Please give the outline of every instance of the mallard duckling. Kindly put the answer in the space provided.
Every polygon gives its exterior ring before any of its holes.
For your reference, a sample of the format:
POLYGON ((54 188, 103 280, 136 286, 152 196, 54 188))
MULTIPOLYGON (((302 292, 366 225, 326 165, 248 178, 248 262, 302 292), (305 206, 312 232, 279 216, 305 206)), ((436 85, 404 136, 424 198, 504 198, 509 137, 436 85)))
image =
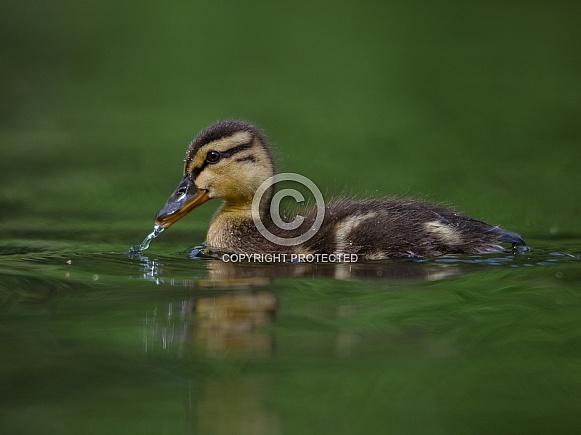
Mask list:
MULTIPOLYGON (((282 245, 264 236, 253 220, 253 201, 255 194, 264 182, 275 175, 273 160, 264 138, 256 127, 242 121, 226 120, 215 123, 198 134, 187 150, 182 181, 156 216, 155 223, 165 229, 209 199, 222 199, 223 203, 210 222, 205 241, 207 248, 226 253, 249 254, 286 253, 313 254, 357 254, 357 259, 416 258, 435 257, 450 254, 481 254, 505 251, 502 244, 525 245, 520 235, 463 215, 443 207, 411 199, 392 198, 372 200, 336 200, 325 205, 324 216, 319 228, 308 240, 293 246, 282 245)), ((269 211, 275 190, 271 187, 266 190, 258 207, 259 219, 271 233, 284 238, 291 238, 312 230, 317 218, 315 207, 301 212, 302 224, 293 230, 284 231, 274 223, 269 211)))

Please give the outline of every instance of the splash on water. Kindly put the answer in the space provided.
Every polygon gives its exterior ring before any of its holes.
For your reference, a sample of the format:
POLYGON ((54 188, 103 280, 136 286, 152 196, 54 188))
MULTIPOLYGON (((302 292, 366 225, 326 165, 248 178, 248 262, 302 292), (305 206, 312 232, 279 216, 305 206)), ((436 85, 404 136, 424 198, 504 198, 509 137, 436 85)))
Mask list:
POLYGON ((128 254, 140 254, 144 250, 148 249, 149 245, 150 245, 151 241, 164 231, 163 227, 159 225, 155 225, 153 231, 149 234, 148 234, 140 245, 134 245, 129 248, 128 254))

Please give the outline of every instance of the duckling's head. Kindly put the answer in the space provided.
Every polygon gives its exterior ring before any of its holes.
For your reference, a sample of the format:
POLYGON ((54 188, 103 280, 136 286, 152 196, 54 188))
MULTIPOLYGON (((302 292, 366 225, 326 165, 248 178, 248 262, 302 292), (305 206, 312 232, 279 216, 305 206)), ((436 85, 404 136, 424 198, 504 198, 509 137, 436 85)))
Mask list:
POLYGON ((223 199, 227 209, 250 209, 255 192, 264 181, 274 175, 274 164, 263 137, 255 127, 243 121, 225 120, 216 123, 203 130, 189 145, 186 155, 183 179, 157 215, 155 220, 156 224, 166 228, 209 199, 218 198, 223 199))

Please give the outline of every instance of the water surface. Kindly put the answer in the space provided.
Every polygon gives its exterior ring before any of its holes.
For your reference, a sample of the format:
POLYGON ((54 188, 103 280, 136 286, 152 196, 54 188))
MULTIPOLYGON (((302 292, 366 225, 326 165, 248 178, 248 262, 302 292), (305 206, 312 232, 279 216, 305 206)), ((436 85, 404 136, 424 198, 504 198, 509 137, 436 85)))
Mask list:
POLYGON ((40 243, 9 240, 0 245, 3 355, 1 361, 3 385, 1 402, 4 427, 33 431, 72 433, 90 424, 90 433, 100 433, 111 427, 166 433, 198 432, 207 433, 357 432, 365 428, 408 432, 435 428, 435 432, 467 431, 478 425, 497 433, 509 424, 522 429, 556 430, 569 428, 579 400, 580 281, 579 254, 547 245, 522 254, 475 257, 449 257, 421 262, 389 261, 354 264, 236 264, 213 260, 192 260, 186 252, 159 252, 153 244, 146 256, 128 258, 122 245, 93 246, 79 241, 73 250, 40 243), (543 419, 531 419, 531 409, 543 419))

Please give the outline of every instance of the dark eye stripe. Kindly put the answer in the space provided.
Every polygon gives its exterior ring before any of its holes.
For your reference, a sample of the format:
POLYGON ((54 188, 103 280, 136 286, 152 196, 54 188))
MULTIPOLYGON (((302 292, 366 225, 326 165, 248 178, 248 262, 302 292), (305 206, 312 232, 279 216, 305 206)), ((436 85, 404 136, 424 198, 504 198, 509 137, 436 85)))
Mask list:
POLYGON ((222 157, 226 158, 230 157, 235 154, 246 150, 251 148, 253 144, 252 140, 251 142, 246 143, 238 145, 227 150, 221 152, 219 153, 223 156, 222 157))
MULTIPOLYGON (((219 152, 222 159, 231 157, 233 155, 251 148, 253 145, 253 141, 235 146, 227 150, 219 152)), ((191 173, 194 181, 199 175, 206 167, 209 163, 206 159, 199 168, 194 168, 191 173)))
POLYGON ((252 155, 244 157, 242 157, 235 160, 238 162, 242 162, 247 161, 254 162, 252 163, 256 162, 256 158, 252 155))

